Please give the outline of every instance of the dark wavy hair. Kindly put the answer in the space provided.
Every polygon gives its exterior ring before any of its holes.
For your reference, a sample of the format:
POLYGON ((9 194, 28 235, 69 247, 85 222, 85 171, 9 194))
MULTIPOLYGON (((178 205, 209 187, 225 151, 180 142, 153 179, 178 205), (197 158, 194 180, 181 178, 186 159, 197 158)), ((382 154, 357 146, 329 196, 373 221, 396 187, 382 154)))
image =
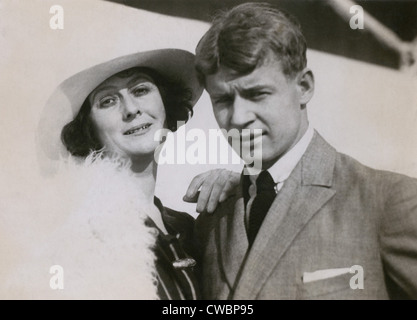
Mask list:
POLYGON ((284 74, 290 77, 305 68, 307 63, 306 54, 306 41, 302 33, 300 25, 296 18, 282 10, 277 9, 266 3, 245 3, 235 7, 228 11, 219 13, 214 19, 211 27, 199 42, 196 49, 196 66, 202 81, 206 75, 215 74, 221 65, 236 71, 240 74, 248 74, 263 63, 271 51, 282 64, 284 74))
MULTIPOLYGON (((177 121, 187 122, 193 113, 192 108, 192 91, 177 79, 169 80, 162 76, 156 71, 152 69, 144 67, 134 67, 113 75, 119 77, 126 77, 138 72, 146 74, 152 78, 159 90, 165 108, 166 116, 167 128, 172 131, 177 131, 177 121)), ((101 150, 103 146, 98 137, 90 116, 91 108, 92 107, 87 97, 83 103, 78 113, 74 119, 63 127, 61 134, 61 140, 69 152, 75 156, 86 157, 92 152, 101 150)))

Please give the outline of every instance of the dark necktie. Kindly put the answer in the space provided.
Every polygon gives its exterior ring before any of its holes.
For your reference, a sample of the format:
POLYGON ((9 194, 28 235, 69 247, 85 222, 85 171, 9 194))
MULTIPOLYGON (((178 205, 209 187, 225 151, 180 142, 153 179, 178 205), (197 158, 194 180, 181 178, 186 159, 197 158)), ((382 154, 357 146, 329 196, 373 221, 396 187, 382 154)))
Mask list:
POLYGON ((250 247, 253 243, 265 217, 276 195, 275 188, 275 183, 267 170, 261 172, 256 181, 257 193, 251 206, 249 217, 248 234, 249 245, 250 247))

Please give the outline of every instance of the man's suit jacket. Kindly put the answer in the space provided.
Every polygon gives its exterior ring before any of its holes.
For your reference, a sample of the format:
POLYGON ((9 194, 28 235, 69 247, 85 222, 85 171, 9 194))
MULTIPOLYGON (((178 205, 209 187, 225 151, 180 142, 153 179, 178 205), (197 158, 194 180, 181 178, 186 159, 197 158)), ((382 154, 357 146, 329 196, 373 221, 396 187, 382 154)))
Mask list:
POLYGON ((249 251, 244 219, 244 201, 240 185, 235 196, 220 204, 215 214, 201 214, 196 221, 195 242, 201 249, 200 268, 204 299, 364 299, 417 298, 417 180, 399 174, 367 168, 348 156, 339 153, 316 132, 310 145, 276 197, 261 227, 253 245, 249 251), (309 281, 309 273, 316 271, 324 273, 323 280, 309 281), (324 270, 345 268, 344 274, 331 276, 324 270), (357 269, 348 269, 356 264, 363 268, 363 288, 351 289, 361 284, 361 272, 357 269))

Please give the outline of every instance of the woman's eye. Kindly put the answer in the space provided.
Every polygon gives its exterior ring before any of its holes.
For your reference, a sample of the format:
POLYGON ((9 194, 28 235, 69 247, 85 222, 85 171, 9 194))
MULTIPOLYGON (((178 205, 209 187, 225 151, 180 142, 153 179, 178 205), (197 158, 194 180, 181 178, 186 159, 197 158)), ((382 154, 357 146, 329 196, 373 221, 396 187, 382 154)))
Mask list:
POLYGON ((99 103, 99 108, 106 108, 111 107, 117 104, 117 98, 113 97, 107 97, 105 98, 100 100, 99 103))
POLYGON ((142 96, 146 94, 150 91, 149 88, 145 87, 139 87, 132 89, 132 91, 133 95, 137 97, 142 96))

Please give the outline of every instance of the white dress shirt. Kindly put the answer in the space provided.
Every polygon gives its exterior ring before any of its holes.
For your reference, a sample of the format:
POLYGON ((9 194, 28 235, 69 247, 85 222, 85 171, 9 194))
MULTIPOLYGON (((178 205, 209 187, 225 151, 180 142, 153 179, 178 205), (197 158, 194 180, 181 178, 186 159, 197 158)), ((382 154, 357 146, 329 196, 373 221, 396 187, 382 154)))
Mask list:
MULTIPOLYGON (((267 170, 272 177, 275 183, 275 188, 276 194, 282 188, 286 180, 294 169, 304 154, 313 137, 314 133, 314 129, 309 125, 305 133, 301 139, 286 153, 272 166, 267 170)), ((253 201, 255 197, 257 192, 256 187, 256 181, 259 175, 250 175, 249 177, 251 184, 248 191, 250 197, 247 204, 245 217, 246 225, 248 225, 249 219, 249 214, 251 207, 253 201)))

